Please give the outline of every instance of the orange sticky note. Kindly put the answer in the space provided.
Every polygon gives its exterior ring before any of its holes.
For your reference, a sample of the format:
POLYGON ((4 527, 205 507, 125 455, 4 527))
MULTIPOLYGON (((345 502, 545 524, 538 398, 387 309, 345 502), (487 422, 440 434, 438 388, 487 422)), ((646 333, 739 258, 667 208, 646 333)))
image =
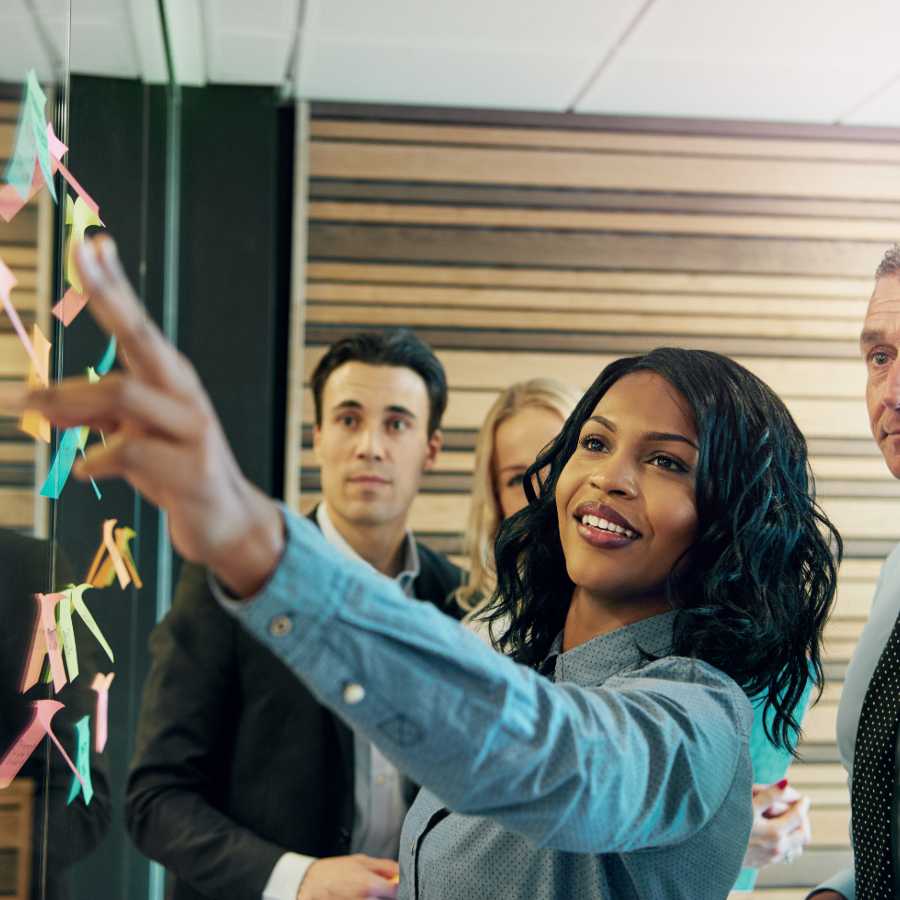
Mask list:
POLYGON ((135 587, 139 589, 143 587, 142 582, 136 568, 130 548, 130 542, 132 538, 136 537, 136 532, 128 526, 115 529, 115 542, 123 562, 135 587))
MULTIPOLYGON (((103 540, 93 560, 85 581, 96 587, 106 587, 111 583, 113 570, 118 578, 120 586, 123 590, 132 580, 129 569, 122 557, 114 535, 117 519, 108 519, 103 522, 103 540)), ((139 579, 135 582, 137 587, 141 587, 139 579)))

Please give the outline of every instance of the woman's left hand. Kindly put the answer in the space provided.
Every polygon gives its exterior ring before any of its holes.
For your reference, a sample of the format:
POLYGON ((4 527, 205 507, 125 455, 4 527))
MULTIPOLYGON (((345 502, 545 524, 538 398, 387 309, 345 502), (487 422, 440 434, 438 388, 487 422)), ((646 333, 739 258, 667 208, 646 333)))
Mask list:
POLYGON ((743 867, 759 868, 779 862, 792 862, 811 841, 811 829, 809 813, 810 799, 795 790, 785 780, 773 785, 753 785, 753 800, 754 818, 748 848, 743 861, 743 867))

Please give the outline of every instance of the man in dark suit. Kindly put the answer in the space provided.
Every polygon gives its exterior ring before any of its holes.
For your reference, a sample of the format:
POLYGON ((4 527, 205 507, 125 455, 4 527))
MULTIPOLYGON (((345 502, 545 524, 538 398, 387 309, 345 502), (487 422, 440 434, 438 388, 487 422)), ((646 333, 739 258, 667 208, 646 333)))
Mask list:
MULTIPOLYGON (((853 864, 812 891, 808 896, 817 900, 877 900, 900 897, 900 686, 900 544, 888 556, 881 571, 869 615, 846 673, 837 719, 837 740, 840 757, 850 777, 853 864)), ((872 434, 893 477, 900 478, 900 244, 895 244, 885 255, 876 272, 875 286, 870 298, 860 338, 861 354, 867 370, 866 400, 872 434)))
MULTIPOLYGON (((415 790, 378 751, 317 702, 283 664, 253 639, 213 600, 201 569, 186 567, 172 609, 150 638, 153 661, 146 685, 126 803, 127 826, 138 848, 175 874, 174 900, 350 900, 365 897, 393 897, 400 826, 415 790)), ((350 558, 361 559, 400 584, 410 598, 432 602, 449 614, 460 617, 451 595, 460 583, 460 571, 446 559, 413 539, 406 520, 424 472, 432 467, 442 444, 440 422, 448 399, 444 370, 431 350, 408 331, 357 334, 334 344, 318 364, 312 380, 316 419, 314 446, 321 472, 322 501, 310 516, 326 538, 350 558)))
MULTIPOLYGON (((52 697, 65 704, 52 720, 53 731, 74 761, 76 738, 75 723, 84 715, 94 715, 96 694, 89 688, 100 661, 90 639, 78 641, 79 673, 77 680, 64 686, 57 696, 50 685, 39 683, 23 695, 18 688, 31 643, 37 610, 33 595, 72 581, 67 562, 57 552, 55 578, 51 575, 52 544, 0 528, 0 638, 0 758, 7 752, 32 720, 31 701, 52 697)), ((70 804, 66 804, 73 773, 55 747, 45 737, 25 763, 17 777, 30 780, 34 788, 31 897, 43 900, 65 900, 71 895, 68 868, 94 850, 108 829, 112 811, 106 762, 91 749, 91 778, 94 794, 88 806, 80 795, 70 804), (44 868, 46 872, 46 891, 41 889, 44 868)))

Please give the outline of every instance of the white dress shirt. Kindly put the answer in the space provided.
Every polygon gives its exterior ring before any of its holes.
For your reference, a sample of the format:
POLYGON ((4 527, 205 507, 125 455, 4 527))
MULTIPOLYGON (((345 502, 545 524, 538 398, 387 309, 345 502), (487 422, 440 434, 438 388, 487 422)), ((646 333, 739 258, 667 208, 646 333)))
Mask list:
MULTIPOLYGON (((397 859, 401 829, 408 807, 403 790, 403 779, 398 771, 375 746, 354 732, 354 815, 351 839, 351 852, 382 858, 397 859)), ((316 858, 288 851, 277 862, 263 891, 263 900, 295 900, 303 879, 316 858)), ((408 597, 414 596, 414 583, 420 572, 420 563, 415 542, 411 532, 407 532, 403 567, 395 580, 408 597)), ((329 543, 350 559, 364 562, 334 526, 323 501, 316 510, 316 520, 322 534, 329 543)))

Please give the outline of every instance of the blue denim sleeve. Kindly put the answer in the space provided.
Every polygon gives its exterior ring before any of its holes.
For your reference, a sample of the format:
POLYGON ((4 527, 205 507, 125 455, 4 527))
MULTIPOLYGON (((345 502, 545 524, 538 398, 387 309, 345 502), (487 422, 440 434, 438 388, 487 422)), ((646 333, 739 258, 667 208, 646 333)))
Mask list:
POLYGON ((819 892, 827 890, 835 891, 841 895, 847 900, 855 900, 856 896, 855 885, 855 876, 852 867, 842 871, 827 881, 816 887, 812 892, 807 895, 807 900, 813 900, 819 892))
POLYGON ((671 657, 649 664, 633 677, 618 677, 595 689, 554 683, 494 652, 476 636, 429 604, 410 602, 392 581, 335 553, 311 523, 286 511, 287 546, 279 566, 261 593, 245 602, 219 601, 299 676, 318 699, 378 746, 393 763, 458 813, 487 816, 538 845, 571 852, 618 852, 677 843, 699 831, 717 811, 730 789, 745 734, 740 726, 747 702, 735 684, 706 664, 671 657))

